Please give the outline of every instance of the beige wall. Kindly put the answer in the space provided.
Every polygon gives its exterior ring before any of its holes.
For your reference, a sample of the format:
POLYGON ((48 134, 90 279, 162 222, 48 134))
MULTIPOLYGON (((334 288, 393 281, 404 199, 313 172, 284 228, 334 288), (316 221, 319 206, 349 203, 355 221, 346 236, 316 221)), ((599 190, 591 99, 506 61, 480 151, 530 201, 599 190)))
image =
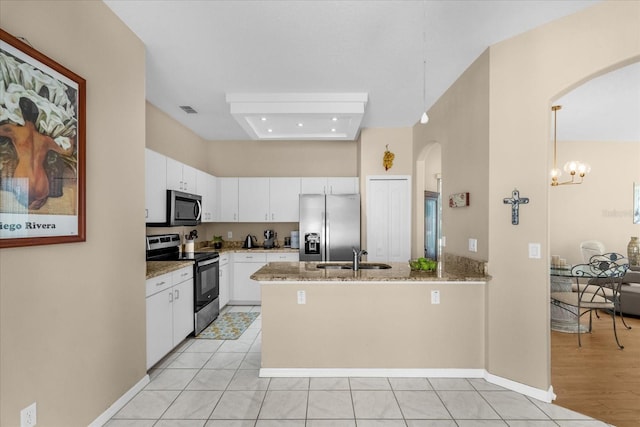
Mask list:
POLYGON ((490 111, 489 214, 489 272, 493 278, 488 288, 487 351, 487 369, 493 374, 542 389, 550 386, 549 315, 549 290, 550 194, 549 175, 552 144, 549 140, 551 121, 550 107, 555 99, 587 79, 616 67, 640 59, 640 1, 606 1, 580 12, 490 47, 490 111), (520 226, 511 225, 509 208, 501 200, 509 196, 514 188, 518 188, 523 196, 530 198, 530 203, 521 208, 520 226), (528 259, 528 244, 532 242, 541 243, 542 259, 528 259))
MULTIPOLYGON (((640 54, 640 2, 609 1, 493 46, 476 60, 429 111, 430 123, 414 126, 414 158, 418 159, 424 148, 435 142, 442 144, 443 209, 443 233, 447 239, 446 252, 489 261, 489 272, 493 278, 487 289, 486 367, 489 373, 542 389, 550 386, 548 280, 550 229, 549 212, 550 107, 553 100, 593 76, 637 59, 640 54), (521 191, 521 196, 530 198, 530 204, 521 207, 519 226, 511 224, 511 209, 502 202, 515 188, 521 191), (467 208, 450 209, 446 205, 450 193, 470 191, 472 204, 467 208), (528 243, 541 243, 542 259, 528 259, 528 243), (468 237, 478 237, 478 254, 467 252, 468 237)), ((421 217, 423 213, 417 205, 414 209, 414 235, 422 235, 421 217)), ((415 200, 422 201, 422 189, 415 189, 415 200)), ((421 250, 414 240, 414 251, 421 250)))
MULTIPOLYGON (((445 252, 484 261, 488 259, 489 244, 488 237, 489 148, 489 54, 486 50, 461 76, 445 93, 429 111, 430 122, 425 125, 417 124, 414 128, 414 158, 419 159, 425 149, 436 143, 440 145, 441 155, 443 228, 442 233, 446 240, 445 252), (470 203, 469 207, 451 208, 448 205, 449 194, 470 192, 470 203), (468 238, 475 238, 478 242, 478 253, 468 252, 468 238)), ((426 178, 415 177, 416 187, 414 209, 414 256, 424 250, 424 212, 423 203, 426 178)))
POLYGON ((146 127, 147 131, 146 140, 146 147, 157 152, 200 170, 206 171, 210 171, 210 164, 207 154, 207 142, 162 111, 147 101, 146 106, 146 127))
POLYGON ((86 158, 87 242, 0 250, 0 426, 19 426, 19 410, 36 401, 38 426, 77 426, 89 424, 145 376, 145 264, 140 242, 144 236, 144 184, 143 180, 145 121, 144 46, 101 1, 8 1, 0 0, 0 26, 13 35, 26 38, 33 47, 86 79, 87 83, 86 158))
POLYGON ((350 282, 349 284, 261 284, 263 320, 262 368, 327 368, 484 369, 484 301, 485 285, 470 284, 378 284, 350 282), (431 290, 440 290, 441 304, 433 306, 430 302, 431 290), (306 304, 298 305, 296 295, 299 290, 306 291, 306 304))
POLYGON ((583 262, 579 246, 582 241, 591 240, 598 240, 604 243, 606 250, 618 252, 626 256, 626 248, 631 236, 640 236, 640 225, 632 223, 633 201, 632 194, 634 182, 640 182, 640 142, 572 142, 558 141, 558 164, 570 159, 579 159, 592 165, 592 171, 580 185, 560 186, 551 189, 549 194, 550 228, 550 254, 562 256, 571 264, 583 262))
POLYGON ((413 171, 412 128, 368 128, 361 131, 358 153, 358 167, 359 171, 362 214, 361 219, 361 248, 367 248, 367 218, 366 211, 367 201, 366 194, 367 176, 402 175, 411 176, 413 171), (395 155, 393 165, 389 170, 385 171, 382 160, 387 144, 389 150, 395 155))
POLYGON ((357 176, 357 141, 248 141, 211 141, 207 142, 208 155, 211 173, 217 176, 232 176, 258 177, 262 176, 283 177, 310 176, 357 176))

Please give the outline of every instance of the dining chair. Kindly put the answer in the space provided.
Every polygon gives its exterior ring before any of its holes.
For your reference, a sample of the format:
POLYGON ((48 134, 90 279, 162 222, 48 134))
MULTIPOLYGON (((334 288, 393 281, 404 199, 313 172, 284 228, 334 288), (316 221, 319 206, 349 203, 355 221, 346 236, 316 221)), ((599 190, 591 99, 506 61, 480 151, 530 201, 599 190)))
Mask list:
POLYGON ((616 312, 620 313, 620 289, 624 275, 629 267, 628 261, 622 254, 610 253, 594 255, 590 258, 588 263, 575 265, 571 270, 570 274, 577 282, 582 278, 589 278, 589 286, 578 286, 578 290, 574 292, 551 292, 551 302, 555 305, 569 311, 573 307, 577 308, 578 338, 579 347, 581 344, 581 330, 582 326, 580 322, 582 316, 589 313, 589 321, 588 332, 592 332, 593 313, 603 309, 611 314, 615 340, 620 349, 624 348, 618 339, 616 325, 616 312))

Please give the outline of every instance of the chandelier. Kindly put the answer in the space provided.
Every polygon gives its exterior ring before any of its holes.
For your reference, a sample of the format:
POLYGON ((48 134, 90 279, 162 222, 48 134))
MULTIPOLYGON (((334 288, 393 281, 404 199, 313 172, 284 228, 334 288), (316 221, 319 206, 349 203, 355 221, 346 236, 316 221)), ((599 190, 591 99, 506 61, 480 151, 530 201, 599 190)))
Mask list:
POLYGON ((561 172, 557 167, 557 111, 562 108, 559 104, 551 107, 554 115, 554 147, 553 168, 551 172, 551 186, 555 186, 571 184, 581 184, 586 174, 590 172, 591 168, 588 164, 577 161, 568 161, 564 166, 563 170, 570 175, 570 179, 565 181, 560 182, 559 179, 561 172))

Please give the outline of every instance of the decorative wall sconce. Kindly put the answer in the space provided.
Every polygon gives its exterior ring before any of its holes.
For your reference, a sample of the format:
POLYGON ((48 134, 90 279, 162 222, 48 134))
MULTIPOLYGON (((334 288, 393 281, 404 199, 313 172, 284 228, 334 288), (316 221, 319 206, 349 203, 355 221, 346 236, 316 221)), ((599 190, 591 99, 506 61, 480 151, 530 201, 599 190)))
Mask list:
POLYGON ((551 186, 554 186, 570 184, 581 184, 585 175, 590 172, 591 168, 588 164, 577 161, 570 161, 564 164, 564 171, 570 174, 571 179, 561 182, 557 181, 561 175, 561 171, 557 167, 557 110, 562 108, 559 104, 551 107, 554 114, 554 147, 553 168, 551 172, 551 186), (581 179, 576 182, 576 174, 581 179))
POLYGON ((385 169, 385 171, 389 170, 393 165, 393 161, 395 157, 394 153, 390 152, 389 148, 387 143, 383 156, 383 165, 385 169))

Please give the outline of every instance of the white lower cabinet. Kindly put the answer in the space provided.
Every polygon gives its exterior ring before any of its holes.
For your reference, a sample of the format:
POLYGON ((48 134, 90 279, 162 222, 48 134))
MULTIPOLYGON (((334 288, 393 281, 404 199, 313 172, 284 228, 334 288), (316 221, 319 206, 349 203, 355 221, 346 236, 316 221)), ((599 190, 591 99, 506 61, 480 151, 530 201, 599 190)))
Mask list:
POLYGON ((219 262, 219 306, 221 310, 224 307, 229 303, 230 297, 231 274, 230 263, 230 254, 221 254, 219 262))
POLYGON ((274 252, 272 253, 267 253, 267 262, 299 262, 299 253, 295 252, 274 252))
POLYGON ((151 368, 182 341, 187 336, 194 331, 193 267, 190 266, 146 280, 146 315, 147 337, 147 369, 151 368))
POLYGON ((267 254, 263 253, 235 253, 233 259, 233 285, 231 295, 231 302, 235 304, 259 305, 261 301, 261 297, 260 286, 258 282, 250 279, 250 276, 267 263, 267 254))

